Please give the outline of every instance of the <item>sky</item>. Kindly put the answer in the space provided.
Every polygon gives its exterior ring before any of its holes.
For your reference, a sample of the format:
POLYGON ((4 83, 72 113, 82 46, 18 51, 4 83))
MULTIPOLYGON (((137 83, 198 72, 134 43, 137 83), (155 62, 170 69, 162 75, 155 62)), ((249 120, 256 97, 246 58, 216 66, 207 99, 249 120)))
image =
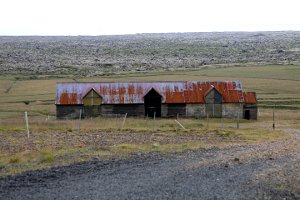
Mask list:
POLYGON ((300 30, 300 0, 0 0, 0 35, 111 35, 124 34, 147 33, 186 32, 239 31, 265 31, 300 30))

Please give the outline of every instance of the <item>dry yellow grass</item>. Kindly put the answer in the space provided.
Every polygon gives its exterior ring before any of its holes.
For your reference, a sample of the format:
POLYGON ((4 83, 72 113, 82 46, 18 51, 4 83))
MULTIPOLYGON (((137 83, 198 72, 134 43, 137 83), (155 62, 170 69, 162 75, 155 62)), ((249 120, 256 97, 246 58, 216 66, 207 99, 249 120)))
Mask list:
POLYGON ((273 131, 268 127, 250 128, 262 122, 255 122, 241 121, 240 129, 235 128, 236 124, 234 120, 223 120, 221 125, 220 119, 210 119, 208 128, 204 125, 207 119, 180 119, 181 123, 188 129, 186 130, 181 129, 174 121, 174 119, 159 119, 155 121, 147 119, 128 118, 123 130, 120 130, 120 121, 113 118, 98 118, 81 120, 59 121, 52 119, 46 121, 38 116, 30 117, 30 135, 28 139, 23 119, 9 119, 2 121, 2 125, 0 131, 1 140, 0 167, 0 175, 20 173, 27 170, 38 169, 42 169, 59 165, 67 165, 76 162, 93 159, 104 159, 128 156, 133 153, 141 153, 158 152, 162 153, 179 152, 188 149, 192 149, 205 148, 214 146, 221 147, 229 145, 255 143, 278 139, 284 137, 289 137, 289 134, 279 131, 273 131), (80 123, 80 132, 77 131, 80 123))

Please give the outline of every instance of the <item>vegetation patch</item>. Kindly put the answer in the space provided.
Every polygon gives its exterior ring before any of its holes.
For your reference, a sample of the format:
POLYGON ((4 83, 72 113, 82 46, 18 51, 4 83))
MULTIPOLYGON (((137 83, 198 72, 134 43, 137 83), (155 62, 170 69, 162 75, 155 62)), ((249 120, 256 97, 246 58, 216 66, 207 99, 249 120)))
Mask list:
POLYGON ((234 131, 230 130, 219 129, 215 130, 216 135, 217 135, 221 137, 231 137, 235 135, 236 135, 234 131))
POLYGON ((240 130, 235 127, 234 120, 227 119, 222 122, 218 119, 211 120, 208 127, 202 125, 201 121, 206 119, 180 119, 181 123, 188 128, 184 130, 177 126, 173 119, 157 119, 155 123, 157 128, 153 129, 153 123, 149 119, 127 118, 126 129, 120 130, 119 120, 108 118, 103 118, 85 119, 80 122, 80 132, 78 132, 78 120, 63 121, 49 120, 42 120, 38 117, 33 117, 30 121, 30 134, 28 139, 23 119, 19 121, 15 119, 11 121, 2 122, 2 127, 0 133, 1 139, 0 150, 0 175, 20 173, 20 172, 35 169, 42 169, 59 165, 66 165, 77 162, 93 159, 105 159, 125 157, 132 154, 141 153, 158 152, 163 154, 167 153, 184 151, 190 149, 204 148, 213 146, 220 147, 235 144, 243 144, 256 143, 284 138, 288 138, 289 134, 279 131, 268 130, 260 127, 260 121, 250 123, 246 120, 240 122, 240 130), (251 128, 252 124, 257 128, 251 128))
POLYGON ((54 162, 54 157, 53 153, 44 151, 42 152, 41 153, 40 158, 40 162, 43 163, 50 163, 54 162))

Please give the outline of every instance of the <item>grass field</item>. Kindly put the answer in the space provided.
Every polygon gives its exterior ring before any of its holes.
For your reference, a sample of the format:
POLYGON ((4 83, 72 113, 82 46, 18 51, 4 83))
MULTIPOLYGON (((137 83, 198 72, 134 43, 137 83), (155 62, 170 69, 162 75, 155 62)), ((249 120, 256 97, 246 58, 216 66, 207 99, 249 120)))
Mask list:
POLYGON ((277 129, 300 129, 300 66, 290 65, 285 66, 275 65, 273 66, 250 66, 246 67, 234 66, 214 66, 197 70, 138 73, 123 73, 104 76, 86 78, 69 76, 64 78, 46 77, 37 76, 33 79, 25 76, 21 79, 17 76, 0 76, 0 133, 1 139, 0 174, 8 174, 17 173, 31 169, 38 169, 58 165, 71 163, 96 158, 106 158, 119 155, 126 155, 139 152, 144 153, 156 151, 161 152, 168 152, 181 151, 185 149, 197 148, 209 146, 222 146, 230 144, 260 142, 275 139, 279 137, 288 137, 288 135, 280 131, 272 131, 273 115, 273 108, 275 103, 275 120, 277 129), (188 81, 214 80, 241 80, 245 91, 256 91, 259 102, 259 117, 257 121, 240 120, 240 129, 236 128, 236 119, 179 119, 187 130, 183 130, 173 119, 157 119, 155 122, 151 119, 128 118, 122 130, 121 129, 123 120, 122 116, 115 118, 103 118, 87 119, 80 121, 55 121, 55 92, 56 82, 112 81, 188 81), (29 112, 30 139, 27 138, 24 120, 24 111, 29 112))
POLYGON ((19 116, 27 111, 32 115, 55 115, 55 92, 56 82, 62 82, 66 81, 71 82, 77 81, 81 82, 88 81, 92 82, 101 81, 163 81, 211 80, 241 80, 245 91, 256 91, 260 107, 273 107, 275 103, 278 108, 285 108, 289 110, 300 110, 300 66, 291 65, 287 66, 274 65, 274 66, 224 67, 215 67, 198 70, 180 71, 157 72, 141 73, 125 73, 106 76, 86 78, 75 77, 71 78, 53 78, 49 79, 42 77, 37 80, 16 80, 16 77, 10 76, 0 76, 0 119, 19 116))

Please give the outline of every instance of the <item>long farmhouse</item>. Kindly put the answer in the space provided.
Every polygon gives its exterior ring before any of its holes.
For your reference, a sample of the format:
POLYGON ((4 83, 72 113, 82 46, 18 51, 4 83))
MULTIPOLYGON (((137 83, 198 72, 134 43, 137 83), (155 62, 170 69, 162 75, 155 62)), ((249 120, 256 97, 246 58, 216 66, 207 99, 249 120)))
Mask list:
POLYGON ((238 117, 248 119, 257 119, 257 101, 255 92, 243 92, 241 81, 186 81, 184 82, 110 82, 88 83, 57 83, 56 94, 56 110, 58 119, 67 119, 78 118, 79 116, 86 117, 107 116, 117 114, 126 114, 129 116, 170 117, 178 116, 191 117, 210 117, 219 118, 223 117, 228 118, 234 118, 238 117))

